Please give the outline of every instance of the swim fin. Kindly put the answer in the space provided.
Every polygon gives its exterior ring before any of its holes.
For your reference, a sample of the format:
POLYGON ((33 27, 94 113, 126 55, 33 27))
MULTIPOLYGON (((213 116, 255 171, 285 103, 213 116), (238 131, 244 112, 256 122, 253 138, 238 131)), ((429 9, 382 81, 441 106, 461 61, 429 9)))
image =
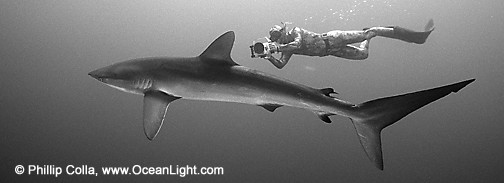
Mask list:
POLYGON ((394 30, 392 31, 384 32, 377 34, 380 36, 396 39, 412 43, 421 44, 425 43, 427 38, 434 29, 434 24, 432 19, 430 19, 428 23, 427 23, 425 27, 425 31, 421 32, 419 32, 408 29, 398 26, 387 26, 387 28, 391 28, 394 30))

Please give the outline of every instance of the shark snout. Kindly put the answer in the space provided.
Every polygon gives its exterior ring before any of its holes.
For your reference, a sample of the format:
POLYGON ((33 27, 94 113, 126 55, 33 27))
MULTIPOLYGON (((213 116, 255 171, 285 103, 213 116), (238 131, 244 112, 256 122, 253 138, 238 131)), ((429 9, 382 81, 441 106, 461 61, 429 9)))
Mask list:
POLYGON ((103 81, 104 79, 111 78, 113 77, 113 73, 112 75, 108 70, 109 69, 104 68, 100 68, 100 69, 95 70, 88 73, 88 75, 100 81, 103 81))
POLYGON ((97 78, 99 77, 97 72, 95 71, 91 71, 93 72, 89 72, 88 75, 96 79, 97 78))
POLYGON ((88 75, 100 81, 102 80, 103 76, 103 75, 99 70, 95 70, 93 71, 88 73, 88 75))

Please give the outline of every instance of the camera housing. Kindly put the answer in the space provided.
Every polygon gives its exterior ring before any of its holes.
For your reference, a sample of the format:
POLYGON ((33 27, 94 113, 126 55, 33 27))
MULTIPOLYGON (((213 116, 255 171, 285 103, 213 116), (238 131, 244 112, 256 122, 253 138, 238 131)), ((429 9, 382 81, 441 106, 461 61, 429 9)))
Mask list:
POLYGON ((255 57, 262 58, 266 58, 271 56, 271 54, 275 52, 273 49, 272 51, 269 45, 271 44, 268 42, 263 42, 265 43, 259 42, 253 42, 253 45, 250 46, 251 54, 251 58, 257 58, 255 57))

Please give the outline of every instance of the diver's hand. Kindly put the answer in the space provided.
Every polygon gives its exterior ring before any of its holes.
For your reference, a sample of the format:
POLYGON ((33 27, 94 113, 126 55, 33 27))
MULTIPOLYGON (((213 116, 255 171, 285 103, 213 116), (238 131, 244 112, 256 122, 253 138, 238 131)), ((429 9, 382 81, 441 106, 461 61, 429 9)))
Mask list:
POLYGON ((279 48, 279 44, 275 42, 270 42, 269 45, 268 44, 271 53, 280 52, 279 48))

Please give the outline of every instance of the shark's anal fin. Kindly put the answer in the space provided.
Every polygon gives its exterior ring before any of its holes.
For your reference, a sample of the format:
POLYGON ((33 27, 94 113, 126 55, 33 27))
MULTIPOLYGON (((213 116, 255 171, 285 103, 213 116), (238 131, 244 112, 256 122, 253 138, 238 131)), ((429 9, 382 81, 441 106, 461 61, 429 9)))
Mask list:
POLYGON ((220 65, 231 66, 238 65, 237 63, 233 61, 230 55, 234 42, 235 38, 234 32, 232 31, 228 31, 219 37, 211 43, 203 53, 199 56, 202 62, 203 62, 210 65, 220 65))
POLYGON ((331 119, 328 117, 335 114, 331 113, 330 113, 322 111, 314 111, 315 115, 316 113, 319 118, 320 119, 325 122, 328 123, 332 123, 331 119))
POLYGON ((160 129, 162 125, 164 120, 165 114, 170 103, 175 100, 181 98, 170 95, 164 93, 159 91, 148 91, 144 93, 143 119, 144 123, 144 131, 146 136, 149 140, 153 140, 156 136, 160 129))
POLYGON ((257 106, 260 106, 269 111, 269 112, 273 112, 278 108, 282 106, 283 105, 275 104, 262 104, 257 106))

